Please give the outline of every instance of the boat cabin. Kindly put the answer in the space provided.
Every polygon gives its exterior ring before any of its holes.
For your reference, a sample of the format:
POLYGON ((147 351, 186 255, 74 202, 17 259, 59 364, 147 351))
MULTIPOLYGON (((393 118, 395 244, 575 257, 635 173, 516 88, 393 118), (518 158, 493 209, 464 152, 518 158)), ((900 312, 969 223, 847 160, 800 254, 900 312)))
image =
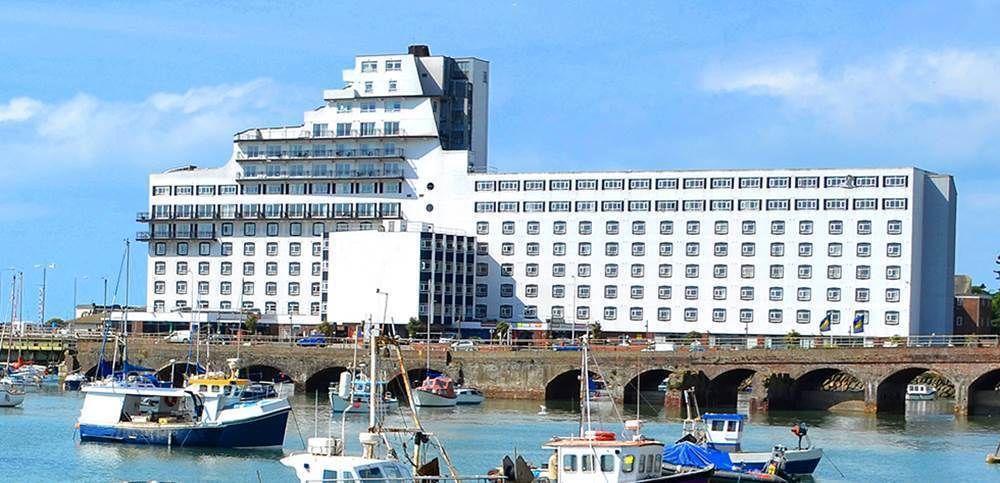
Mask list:
POLYGON ((663 444, 657 441, 644 439, 626 440, 617 440, 613 432, 591 431, 583 438, 554 438, 542 447, 553 451, 553 457, 549 460, 550 467, 548 475, 552 475, 551 465, 557 465, 555 474, 560 483, 587 483, 595 481, 618 482, 636 482, 658 477, 662 474, 661 463, 663 444))
POLYGON ((450 378, 443 376, 425 379, 422 384, 418 389, 419 390, 442 396, 448 398, 456 398, 454 382, 450 378))
POLYGON ((140 388, 89 386, 82 389, 86 394, 80 420, 80 424, 109 425, 117 425, 122 424, 138 426, 153 425, 192 424, 200 415, 200 406, 196 404, 190 393, 180 389, 158 388, 140 388))
POLYGON ((343 455, 343 442, 337 438, 314 437, 308 439, 308 452, 295 454, 282 459, 282 463, 293 468, 301 481, 345 482, 370 481, 399 482, 412 480, 412 471, 409 466, 397 460, 385 459, 373 459, 343 455))
POLYGON ((741 451, 741 444, 742 432, 745 426, 746 416, 741 414, 730 414, 706 413, 701 417, 704 423, 707 446, 725 452, 737 452, 741 451))

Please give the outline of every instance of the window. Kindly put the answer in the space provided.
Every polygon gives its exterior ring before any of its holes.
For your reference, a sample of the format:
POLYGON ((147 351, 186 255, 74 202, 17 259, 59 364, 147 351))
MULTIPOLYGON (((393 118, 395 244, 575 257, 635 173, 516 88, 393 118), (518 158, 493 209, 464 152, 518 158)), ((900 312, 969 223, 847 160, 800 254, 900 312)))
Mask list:
POLYGON ((744 301, 750 301, 754 300, 755 291, 753 287, 749 286, 744 286, 740 288, 740 299, 744 301))
POLYGON ((800 324, 809 324, 810 322, 811 315, 809 310, 796 310, 796 322, 800 324))
POLYGON ((566 221, 554 221, 553 224, 553 234, 558 235, 562 235, 566 233, 566 221))
POLYGON ((615 235, 619 233, 619 223, 615 221, 608 221, 606 224, 606 234, 615 235))
POLYGON ((741 225, 743 235, 754 235, 756 231, 756 223, 753 221, 743 221, 741 225))
POLYGON ((645 244, 641 242, 633 242, 631 252, 633 256, 645 256, 645 244))
POLYGON ((713 300, 726 300, 727 296, 727 291, 726 287, 721 286, 713 287, 713 300))
POLYGON ((902 249, 900 243, 888 243, 887 246, 887 257, 901 257, 901 253, 902 249))
POLYGON ((684 308, 684 320, 687 322, 696 322, 698 318, 698 312, 696 308, 684 308))
POLYGON ((515 232, 515 223, 512 221, 504 221, 502 224, 502 234, 507 235, 513 235, 515 232))
POLYGON ((872 232, 872 222, 869 220, 859 220, 857 223, 857 235, 870 235, 872 232))
POLYGON ((647 190, 651 188, 651 179, 629 179, 629 189, 634 190, 647 190))
POLYGON ((176 247, 176 251, 177 255, 184 256, 188 255, 189 251, 189 247, 188 243, 184 242, 179 242, 176 247))
POLYGON ((819 204, 819 199, 796 199, 795 202, 795 209, 798 211, 808 210, 813 211, 818 210, 819 204))
POLYGON ((577 285, 577 297, 582 299, 586 299, 590 298, 591 289, 589 285, 577 285))
POLYGON ((631 276, 634 278, 640 278, 644 277, 644 264, 631 264, 631 276))
POLYGON ((751 242, 746 242, 741 244, 741 255, 745 257, 749 257, 754 256, 755 252, 755 244, 751 242))
POLYGON ((700 244, 696 242, 691 242, 686 244, 685 249, 685 255, 693 257, 699 255, 700 249, 700 244))
POLYGON ((685 266, 685 274, 686 278, 698 278, 699 274, 699 266, 695 264, 690 264, 685 266))
POLYGON ((661 221, 659 231, 661 235, 669 235, 673 234, 673 221, 661 221))
POLYGON ((803 288, 798 288, 797 293, 797 301, 811 301, 811 288, 801 287, 803 288))
POLYGON ((581 179, 576 181, 576 190, 597 190, 597 180, 591 179, 581 179))
POLYGON ((790 188, 790 177, 769 177, 767 180, 767 188, 790 188))
POLYGON ((711 189, 733 189, 733 178, 711 178, 711 189))
POLYGON ((617 242, 609 242, 605 244, 605 256, 617 256, 619 253, 619 246, 617 242))
POLYGON ((672 264, 660 264, 658 267, 658 276, 661 278, 672 278, 672 264))
POLYGON ((819 177, 796 177, 796 188, 819 188, 819 177))
POLYGON ((602 190, 622 190, 624 187, 624 180, 620 179, 606 179, 601 181, 601 186, 602 190))
POLYGON ((770 279, 780 279, 784 278, 784 265, 770 265, 770 279))
POLYGON ((617 316, 617 311, 616 307, 604 307, 604 320, 616 320, 617 316))
POLYGON ((870 290, 866 288, 856 288, 855 291, 855 302, 868 302, 870 299, 870 290))
POLYGON ((688 221, 686 224, 686 233, 690 235, 696 235, 700 233, 700 223, 697 221, 688 221))
POLYGON ((657 321, 670 321, 671 317, 671 309, 668 307, 658 307, 657 310, 657 321))
POLYGON ((741 309, 739 313, 740 323, 752 323, 753 319, 753 309, 741 309))
POLYGON ((771 235, 783 235, 785 232, 785 221, 773 221, 771 224, 771 235))
POLYGON ((668 286, 659 286, 657 292, 658 299, 664 300, 668 300, 672 298, 672 287, 668 286))
POLYGON ((828 233, 832 235, 839 235, 843 233, 843 222, 838 220, 834 220, 829 222, 828 227, 828 233))
POLYGON ((769 290, 769 301, 783 301, 783 288, 779 287, 771 287, 769 290))
POLYGON ((634 221, 632 224, 632 235, 643 235, 646 233, 645 222, 641 221, 634 221))
POLYGON ((177 262, 176 267, 176 274, 179 275, 186 275, 188 272, 188 267, 187 262, 177 262))
POLYGON ((675 200, 657 200, 655 203, 655 210, 658 212, 672 212, 678 210, 678 202, 675 200))
POLYGON ((891 220, 887 222, 887 233, 891 235, 897 235, 902 233, 902 220, 891 220))
POLYGON ((715 256, 723 257, 728 255, 728 243, 723 242, 715 243, 713 252, 715 256))
MULTIPOLYGON (((898 311, 886 311, 885 314, 885 325, 898 325, 899 323, 900 315, 898 311)), ((960 323, 957 325, 961 325, 960 323)))
POLYGON ((741 278, 746 279, 753 279, 755 276, 755 269, 754 265, 741 265, 741 278))
POLYGON ((684 189, 705 189, 706 185, 706 178, 684 178, 683 185, 684 189))
POLYGON ((804 257, 808 257, 812 256, 813 252, 813 245, 810 243, 800 243, 798 250, 799 256, 804 257))
POLYGON ((775 243, 771 243, 770 248, 770 252, 771 256, 775 257, 779 257, 784 256, 784 243, 777 242, 775 243))
POLYGON ((605 277, 610 278, 614 278, 618 276, 618 264, 605 264, 605 277))
POLYGON ((828 288, 826 297, 827 301, 834 302, 839 302, 841 299, 841 289, 833 287, 834 288, 828 288))
POLYGON ((488 222, 480 221, 482 222, 477 222, 476 227, 476 231, 478 235, 487 235, 489 232, 489 224, 488 222))
POLYGON ((812 265, 800 265, 798 268, 798 279, 812 279, 812 265))
POLYGON ((720 323, 725 322, 726 318, 726 309, 717 308, 712 310, 712 321, 720 323))
POLYGON ((876 209, 877 205, 877 200, 873 198, 863 198, 861 199, 855 199, 853 203, 854 210, 872 210, 876 209))
POLYGON ((824 210, 846 210, 848 206, 848 200, 844 199, 825 199, 824 202, 824 210))
POLYGON ((833 257, 841 257, 843 253, 843 245, 840 243, 830 243, 828 246, 828 256, 833 257))
POLYGON ((552 275, 555 277, 564 277, 565 275, 565 264, 553 264, 552 269, 552 275))
POLYGON ((768 319, 769 323, 781 323, 783 318, 782 310, 778 309, 771 309, 768 313, 768 319))
POLYGON ((508 277, 513 276, 513 264, 508 263, 500 264, 500 275, 508 277))
POLYGON ((590 264, 579 264, 577 268, 577 276, 585 278, 590 277, 591 273, 591 268, 590 264))
POLYGON ((908 177, 906 176, 902 176, 895 175, 891 176, 883 176, 883 187, 907 187, 908 177))
POLYGON ((887 266, 886 269, 885 278, 888 280, 899 280, 901 276, 901 266, 887 266))
POLYGON ((570 180, 551 180, 549 184, 549 189, 555 191, 563 191, 571 189, 571 184, 570 180))
POLYGON ((683 211, 704 211, 705 207, 705 200, 685 200, 682 205, 683 211))
POLYGON ((525 264, 525 275, 528 277, 537 277, 539 274, 539 268, 538 264, 533 263, 525 264))
POLYGON ((578 244, 578 254, 581 256, 591 256, 592 250, 591 243, 587 242, 582 242, 578 244))
POLYGON ((890 288, 891 289, 886 289, 885 294, 885 302, 895 303, 900 301, 901 294, 900 289, 890 288))
POLYGON ((758 189, 762 187, 762 178, 758 177, 741 177, 739 180, 739 187, 742 189, 758 189))
MULTIPOLYGON (((531 242, 526 245, 526 254, 529 256, 538 256, 540 252, 540 244, 536 242, 531 242)), ((563 255, 565 252, 565 246, 563 243, 563 255)))
POLYGON ((829 265, 827 272, 827 279, 842 279, 842 267, 839 265, 829 265))
POLYGON ((660 179, 656 179, 655 183, 656 185, 656 189, 678 189, 678 178, 662 178, 660 179))
MULTIPOLYGON (((564 256, 566 253, 566 244, 560 242, 558 243, 553 243, 552 250, 554 256, 564 256)), ((531 244, 529 244, 529 255, 531 255, 531 244)), ((537 256, 537 249, 535 254, 537 256)))

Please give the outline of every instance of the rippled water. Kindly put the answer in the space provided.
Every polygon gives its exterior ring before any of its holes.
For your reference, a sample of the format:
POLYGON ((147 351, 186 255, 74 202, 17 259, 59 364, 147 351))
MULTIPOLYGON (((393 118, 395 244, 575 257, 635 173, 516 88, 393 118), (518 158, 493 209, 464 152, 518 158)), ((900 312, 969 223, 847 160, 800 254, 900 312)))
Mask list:
MULTIPOLYGON (((827 455, 817 470, 816 482, 843 481, 1000 481, 1000 468, 984 464, 985 454, 995 448, 1000 437, 1000 419, 957 419, 948 413, 947 401, 911 407, 907 416, 874 417, 857 414, 816 412, 778 413, 755 417, 744 439, 747 449, 766 450, 774 443, 794 445, 795 441, 787 427, 800 420, 810 423, 812 441, 824 449, 827 455)), ((0 409, 0 481, 70 481, 155 480, 166 481, 294 481, 293 472, 278 463, 281 451, 222 451, 85 443, 78 442, 73 428, 83 399, 78 393, 42 392, 30 394, 22 409, 0 409)), ((462 474, 481 474, 515 450, 540 463, 548 456, 539 445, 552 435, 569 435, 577 430, 576 415, 552 410, 548 415, 538 415, 538 403, 517 401, 488 401, 482 406, 420 412, 426 429, 440 435, 462 474)), ((304 439, 317 429, 325 434, 330 419, 322 409, 317 426, 312 400, 298 395, 286 438, 284 452, 302 449, 304 439)), ((644 412, 647 434, 669 442, 680 435, 680 421, 653 410, 644 412)), ((364 423, 353 415, 347 429, 348 449, 357 449, 355 433, 364 423)), ((613 420, 613 415, 606 412, 596 419, 613 420)), ((398 418, 389 424, 402 424, 398 418)), ((332 430, 339 434, 339 423, 332 430)), ((608 424, 609 430, 621 427, 608 424)))

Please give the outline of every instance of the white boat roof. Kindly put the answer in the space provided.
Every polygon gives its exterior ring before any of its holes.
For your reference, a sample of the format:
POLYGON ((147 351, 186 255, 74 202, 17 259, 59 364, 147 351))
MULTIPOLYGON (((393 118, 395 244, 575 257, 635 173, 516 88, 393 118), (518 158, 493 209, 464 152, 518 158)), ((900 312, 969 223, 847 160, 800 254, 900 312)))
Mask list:
POLYGON ((353 468, 362 467, 370 465, 392 464, 401 463, 397 460, 383 459, 373 459, 357 456, 335 455, 316 455, 306 452, 298 452, 285 457, 280 461, 287 466, 294 466, 298 460, 308 460, 313 464, 323 465, 324 467, 353 468))
POLYGON ((150 387, 141 387, 126 385, 125 384, 119 385, 87 385, 80 390, 85 393, 91 393, 105 395, 119 395, 123 396, 130 395, 146 396, 165 397, 185 397, 190 394, 182 389, 150 387))

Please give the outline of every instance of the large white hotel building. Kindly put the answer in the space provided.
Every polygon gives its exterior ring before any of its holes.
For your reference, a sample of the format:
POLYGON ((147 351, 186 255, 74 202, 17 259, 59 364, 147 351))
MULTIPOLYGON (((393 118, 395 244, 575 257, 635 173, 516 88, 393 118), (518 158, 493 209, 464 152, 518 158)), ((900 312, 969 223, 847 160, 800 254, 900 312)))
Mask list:
POLYGON ((494 173, 487 169, 488 62, 479 59, 432 56, 426 46, 412 46, 406 54, 362 55, 343 73, 344 87, 324 91, 322 105, 306 112, 300 125, 249 129, 235 134, 231 159, 220 168, 185 167, 150 176, 149 211, 138 218, 149 227, 138 236, 149 243, 146 330, 160 329, 165 322, 255 309, 273 329, 287 334, 327 321, 342 328, 371 317, 405 324, 412 316, 431 321, 435 331, 475 330, 503 320, 519 330, 560 331, 597 323, 604 332, 750 334, 819 333, 819 321, 829 314, 834 334, 847 334, 856 315, 865 317, 865 335, 950 334, 952 320, 956 192, 952 177, 915 168, 783 169, 494 173))

